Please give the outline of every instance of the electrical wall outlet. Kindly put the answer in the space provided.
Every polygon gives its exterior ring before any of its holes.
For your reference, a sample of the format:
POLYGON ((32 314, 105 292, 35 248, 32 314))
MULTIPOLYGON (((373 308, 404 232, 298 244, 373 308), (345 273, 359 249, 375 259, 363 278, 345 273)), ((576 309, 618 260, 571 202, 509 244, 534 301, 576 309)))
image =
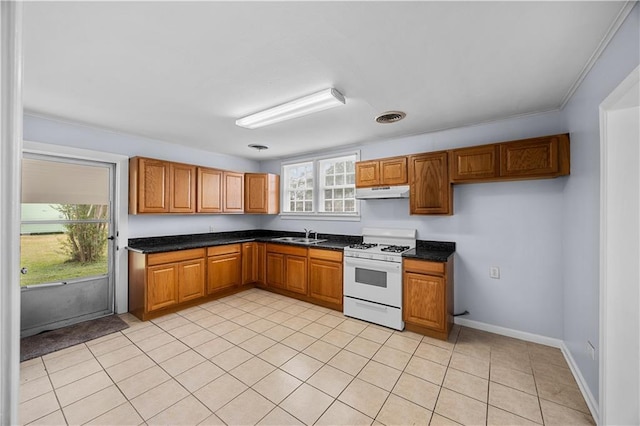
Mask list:
POLYGON ((500 279, 500 271, 499 267, 493 266, 491 267, 490 268, 490 278, 496 279, 500 279))
POLYGON ((593 344, 589 341, 587 341, 587 350, 592 360, 595 360, 595 348, 593 344))

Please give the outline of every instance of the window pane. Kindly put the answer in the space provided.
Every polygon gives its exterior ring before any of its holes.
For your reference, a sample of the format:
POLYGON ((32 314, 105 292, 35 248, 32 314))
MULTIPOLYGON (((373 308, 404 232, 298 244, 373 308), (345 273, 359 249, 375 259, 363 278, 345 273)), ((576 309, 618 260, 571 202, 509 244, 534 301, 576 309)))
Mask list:
POLYGON ((335 168, 336 174, 340 174, 344 173, 345 167, 345 163, 341 161, 335 164, 335 168))
POLYGON ((334 177, 332 176, 326 176, 325 179, 325 185, 328 186, 333 186, 334 184, 334 177))
POLYGON ((344 185, 344 175, 336 175, 335 178, 335 185, 344 185))
POLYGON ((345 200, 345 211, 350 212, 356 211, 355 210, 355 200, 345 200))
POLYGON ((352 188, 345 188, 344 191, 344 197, 347 198, 355 198, 355 190, 352 188))
POLYGON ((330 189, 324 191, 324 197, 325 199, 329 199, 333 198, 332 196, 332 192, 334 192, 330 189))
POLYGON ((343 212, 344 210, 344 202, 341 200, 338 200, 334 201, 334 210, 337 212, 343 212))
POLYGON ((355 161, 353 160, 351 161, 347 161, 346 164, 346 171, 349 173, 355 173, 355 161))
POLYGON ((355 174, 350 174, 345 177, 347 177, 347 181, 346 183, 350 185, 355 185, 355 174))
POLYGON ((311 212, 312 210, 312 202, 308 201, 304 203, 304 211, 307 212, 311 212))
POLYGON ((332 201, 325 201, 324 205, 326 213, 327 212, 331 212, 333 210, 332 207, 332 201))
POLYGON ((339 189, 335 189, 334 191, 335 197, 333 198, 339 199, 343 198, 343 189, 341 188, 339 189))

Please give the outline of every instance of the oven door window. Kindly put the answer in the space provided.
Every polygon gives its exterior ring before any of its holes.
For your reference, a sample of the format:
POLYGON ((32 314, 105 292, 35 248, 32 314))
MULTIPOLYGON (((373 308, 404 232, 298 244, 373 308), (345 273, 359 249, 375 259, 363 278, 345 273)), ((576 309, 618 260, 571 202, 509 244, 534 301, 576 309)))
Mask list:
POLYGON ((369 269, 357 267, 355 269, 355 280, 357 283, 379 287, 383 288, 387 288, 387 272, 383 271, 369 269))

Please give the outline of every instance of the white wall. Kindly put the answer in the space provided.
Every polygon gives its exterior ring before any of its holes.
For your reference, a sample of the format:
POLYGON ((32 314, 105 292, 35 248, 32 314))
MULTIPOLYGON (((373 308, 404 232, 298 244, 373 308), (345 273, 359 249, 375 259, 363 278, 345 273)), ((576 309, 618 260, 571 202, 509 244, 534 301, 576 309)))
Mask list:
POLYGON ((564 341, 596 402, 598 399, 598 357, 593 361, 587 351, 587 341, 591 341, 599 352, 599 207, 600 151, 599 105, 607 96, 639 63, 640 6, 636 5, 563 111, 568 128, 571 132, 571 178, 567 180, 562 208, 565 226, 562 234, 564 267, 564 300, 563 309, 564 341))
MULTIPOLYGON (((248 172, 260 170, 258 163, 251 160, 189 148, 169 143, 126 134, 108 131, 80 124, 25 114, 24 119, 24 140, 40 142, 126 155, 131 157, 136 155, 238 171, 248 172)), ((235 230, 254 229, 260 227, 260 218, 253 215, 129 215, 129 238, 165 235, 200 233, 209 232, 210 226, 214 226, 215 232, 235 230)))
MULTIPOLYGON (((562 338, 562 191, 569 177, 547 180, 458 185, 454 187, 454 216, 409 216, 408 200, 381 200, 361 201, 361 222, 284 220, 279 217, 264 217, 261 226, 271 229, 301 231, 303 227, 311 227, 318 232, 360 234, 363 226, 417 228, 419 239, 428 240, 453 241, 457 243, 457 255, 455 261, 455 311, 470 310, 468 319, 554 338, 562 338), (501 280, 489 278, 489 266, 500 266, 501 280)), ((566 132, 560 111, 529 116, 359 146, 362 160, 445 149, 566 132)), ((261 163, 262 171, 280 173, 280 160, 261 163)))

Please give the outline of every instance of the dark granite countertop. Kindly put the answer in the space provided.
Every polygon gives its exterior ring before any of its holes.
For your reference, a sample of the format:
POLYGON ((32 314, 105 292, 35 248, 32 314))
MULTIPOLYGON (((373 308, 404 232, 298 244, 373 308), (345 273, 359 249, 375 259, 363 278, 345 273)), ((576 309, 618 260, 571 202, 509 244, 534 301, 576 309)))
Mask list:
MULTIPOLYGON (((276 238, 285 236, 298 237, 303 237, 304 233, 264 230, 247 230, 227 232, 179 235, 157 237, 135 238, 129 239, 127 249, 131 251, 148 254, 199 248, 255 241, 281 244, 341 251, 348 245, 362 242, 362 236, 327 234, 318 234, 318 238, 327 240, 319 243, 310 244, 273 240, 276 238)), ((418 240, 416 248, 404 253, 402 257, 439 262, 446 262, 455 251, 455 242, 443 242, 418 240)))
POLYGON ((412 258, 422 260, 438 262, 446 262, 455 252, 455 248, 456 244, 453 242, 445 242, 429 241, 417 240, 416 248, 402 254, 404 258, 412 258))
POLYGON ((362 241, 362 237, 358 236, 327 234, 318 234, 318 238, 328 240, 319 243, 309 244, 281 241, 275 241, 274 238, 286 236, 297 237, 304 237, 304 233, 263 230, 248 230, 242 231, 165 236, 159 237, 133 238, 128 240, 127 250, 147 254, 224 245, 255 241, 292 245, 303 247, 315 247, 332 250, 343 250, 345 246, 362 241))

